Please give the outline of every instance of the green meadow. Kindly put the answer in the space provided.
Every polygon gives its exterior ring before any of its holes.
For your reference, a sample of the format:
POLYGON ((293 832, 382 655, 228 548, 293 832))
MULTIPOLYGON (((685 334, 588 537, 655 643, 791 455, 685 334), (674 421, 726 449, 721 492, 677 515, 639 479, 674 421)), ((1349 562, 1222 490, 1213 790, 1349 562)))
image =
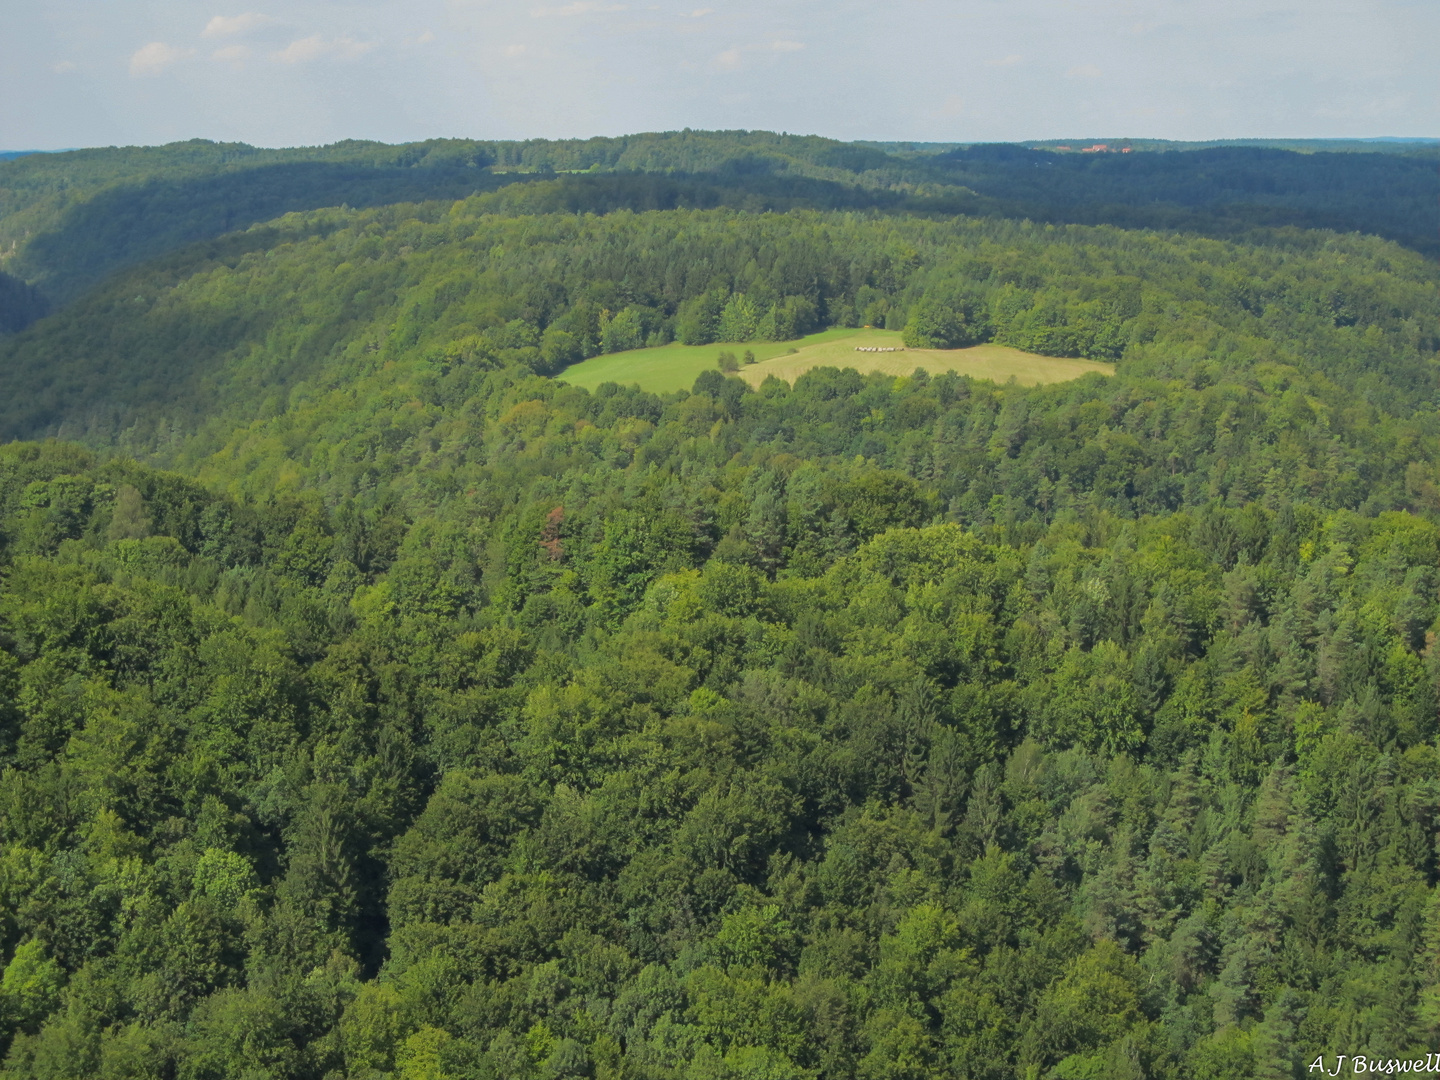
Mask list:
POLYGON ((591 390, 606 382, 615 382, 625 385, 638 384, 644 392, 667 393, 679 389, 689 389, 701 371, 714 368, 721 351, 728 350, 741 357, 747 348, 754 354, 758 363, 789 355, 806 347, 836 342, 857 333, 853 328, 835 328, 810 335, 797 340, 780 342, 721 343, 698 346, 689 346, 677 343, 658 347, 601 355, 570 366, 558 377, 564 381, 591 390))
POLYGON ((1013 379, 1025 386, 1070 380, 1090 372, 1113 375, 1114 365, 1090 360, 1044 357, 1005 346, 986 344, 955 350, 907 349, 895 352, 864 352, 859 349, 901 347, 899 332, 873 329, 834 328, 789 342, 719 343, 701 346, 673 345, 602 355, 571 366, 559 378, 592 391, 603 382, 638 385, 645 392, 666 393, 689 388, 702 371, 715 368, 720 352, 728 350, 739 356, 747 349, 754 353, 757 363, 742 366, 738 374, 755 387, 772 375, 792 384, 802 373, 816 367, 854 368, 863 374, 875 372, 905 376, 920 368, 936 375, 951 370, 977 378, 1003 383, 1013 379))

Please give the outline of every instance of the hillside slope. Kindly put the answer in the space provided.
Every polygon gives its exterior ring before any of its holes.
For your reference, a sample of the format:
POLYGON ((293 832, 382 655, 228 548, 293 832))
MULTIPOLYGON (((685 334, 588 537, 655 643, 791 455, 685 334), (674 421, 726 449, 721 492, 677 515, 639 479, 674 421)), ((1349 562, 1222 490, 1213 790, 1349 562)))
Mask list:
POLYGON ((921 325, 940 304, 954 305, 950 345, 989 340, 1050 356, 1122 357, 1182 372, 1202 360, 1237 373, 1268 362, 1314 373, 1400 417, 1434 406, 1435 272, 1418 258, 1379 241, 1279 233, 1264 247, 1077 227, 1060 230, 989 220, 930 221, 802 212, 758 215, 727 210, 581 215, 544 212, 569 189, 559 180, 449 204, 301 214, 178 253, 120 277, 64 313, 0 345, 0 362, 14 391, 0 406, 0 430, 11 439, 51 435, 152 452, 209 430, 207 447, 228 428, 283 413, 292 394, 307 397, 393 367, 395 378, 520 362, 551 373, 576 359, 665 340, 704 341, 794 337, 824 325, 921 325))
POLYGON ((211 487, 53 443, 0 448, 0 865, 5 866, 3 1076, 232 1076, 414 1075, 419 1068, 490 1078, 604 1075, 834 1078, 1140 1075, 1178 1080, 1299 1068, 1341 1027, 1382 1057, 1434 1049, 1422 996, 1434 980, 1428 915, 1437 904, 1435 575, 1440 533, 1419 514, 1440 512, 1433 429, 1327 405, 1300 373, 1275 366, 1208 385, 1120 376, 1037 390, 817 371, 759 395, 718 374, 667 400, 606 386, 593 395, 524 372, 460 366, 398 386, 382 371, 257 425, 200 467, 211 487))
POLYGON ((703 180, 708 199, 684 205, 736 205, 751 195, 774 205, 887 207, 919 200, 914 212, 981 214, 1049 221, 1158 228, 1237 237, 1257 227, 1291 226, 1375 233, 1434 256, 1440 227, 1435 207, 1440 181, 1424 156, 1389 153, 1311 153, 1232 147, 1116 155, 1064 155, 1015 147, 970 147, 938 155, 764 132, 699 132, 683 131, 588 140, 505 142, 439 140, 396 146, 352 141, 323 147, 277 150, 195 141, 151 148, 115 148, 28 156, 0 163, 0 269, 40 289, 50 305, 69 303, 115 270, 204 239, 292 212, 344 205, 359 207, 458 197, 556 173, 687 175, 703 180))
POLYGON ((1440 570, 1440 270, 1417 252, 1374 236, 1251 226, 1228 237, 954 214, 988 197, 770 170, 748 161, 725 171, 532 178, 459 200, 297 212, 119 268, 68 305, 0 343, 0 438, 0 481, 0 1079, 362 1080, 1209 1080, 1305 1076, 1320 1047, 1383 1062, 1440 1053, 1440 570), (711 368, 674 393, 565 383, 570 364, 674 340, 716 352, 867 324, 920 349, 1012 348, 1114 367, 1048 386, 822 367, 752 386, 711 368))
POLYGON ((398 146, 352 141, 321 147, 274 150, 197 140, 160 147, 113 148, 31 156, 0 164, 0 268, 39 286, 55 303, 69 302, 111 271, 194 241, 255 224, 287 212, 345 205, 361 207, 439 198, 455 198, 512 183, 525 176, 588 171, 710 174, 729 184, 777 174, 886 188, 926 169, 879 152, 819 138, 743 132, 678 132, 603 139, 506 143, 443 139, 398 146))
POLYGON ((1001 202, 1007 215, 1059 222, 1116 224, 1127 227, 1173 229, 1217 235, 1241 235, 1256 227, 1288 226, 1364 232, 1394 240, 1434 258, 1440 257, 1440 173, 1434 153, 1306 153, 1256 147, 1220 147, 1123 154, 1060 153, 1002 145, 966 147, 939 155, 931 160, 948 170, 952 181, 1001 202))

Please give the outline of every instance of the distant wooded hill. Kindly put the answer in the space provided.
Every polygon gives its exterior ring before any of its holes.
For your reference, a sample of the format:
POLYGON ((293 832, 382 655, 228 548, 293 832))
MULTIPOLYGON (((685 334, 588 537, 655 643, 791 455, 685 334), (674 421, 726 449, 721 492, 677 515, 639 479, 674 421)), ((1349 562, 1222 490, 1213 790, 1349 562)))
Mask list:
POLYGON ((1011 146, 973 146, 940 153, 906 144, 864 144, 763 132, 683 132, 584 140, 511 142, 440 140, 394 146, 352 140, 326 147, 273 150, 198 140, 159 147, 110 148, 23 156, 0 162, 0 269, 41 290, 42 304, 0 296, 0 328, 23 326, 48 306, 69 303, 117 269, 286 213, 340 205, 360 207, 457 198, 567 172, 682 174, 706 186, 704 195, 674 194, 682 205, 893 209, 934 214, 959 213, 1233 235, 1255 227, 1293 226, 1374 233, 1427 253, 1440 251, 1436 169, 1425 155, 1386 152, 1310 153, 1237 147, 1122 155, 1062 155, 1011 146))
POLYGON ((1042 140, 1025 141, 1024 145, 1036 149, 1054 149, 1063 145, 1076 149, 1102 144, 1114 147, 1130 147, 1132 151, 1186 151, 1216 148, 1254 148, 1284 150, 1302 153, 1357 153, 1440 154, 1440 138, 1379 137, 1360 139, 1227 139, 1188 141, 1102 137, 1098 138, 1042 140))
POLYGON ((188 247, 114 276, 61 313, 0 345, 0 362, 12 391, 0 404, 0 435, 13 438, 57 437, 120 445, 137 454, 209 453, 225 430, 285 411, 294 397, 384 371, 381 381, 519 365, 552 375, 581 358, 678 340, 688 343, 793 338, 824 326, 910 327, 935 348, 993 340, 1040 354, 1135 362, 1142 354, 1168 357, 1162 365, 1279 363, 1321 377, 1339 402, 1356 395, 1401 418, 1435 405, 1436 273, 1422 257, 1376 239, 1291 230, 1267 232, 1240 242, 1082 226, 1051 228, 997 218, 908 213, 898 201, 887 212, 799 209, 779 197, 798 184, 834 193, 825 181, 761 181, 738 205, 723 202, 736 191, 685 178, 629 175, 566 177, 505 188, 457 203, 316 211, 188 247))
POLYGON ((1434 155, 1338 152, 1300 152, 1259 147, 1212 147, 1186 151, 1115 153, 1066 153, 1008 145, 960 148, 937 156, 934 161, 950 170, 951 180, 1004 203, 1004 213, 1041 220, 1087 222, 1229 234, 1258 226, 1290 226, 1373 233, 1434 256, 1440 253, 1440 172, 1434 155))

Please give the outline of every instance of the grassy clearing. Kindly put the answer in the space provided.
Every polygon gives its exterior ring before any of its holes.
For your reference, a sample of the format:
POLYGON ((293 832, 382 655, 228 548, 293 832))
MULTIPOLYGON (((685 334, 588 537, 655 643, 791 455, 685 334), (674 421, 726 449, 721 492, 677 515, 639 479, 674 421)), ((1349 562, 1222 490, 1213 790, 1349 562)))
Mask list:
POLYGON ((809 369, 825 366, 907 376, 920 367, 935 375, 950 370, 973 377, 1003 382, 1013 377, 1022 386, 1065 381, 1093 371, 1112 375, 1114 365, 1085 360, 1042 357, 1008 347, 988 344, 960 350, 909 350, 891 353, 856 352, 857 347, 895 348, 901 346, 901 335, 894 331, 836 328, 789 342, 724 343, 701 346, 672 345, 599 356, 572 366, 558 376, 566 382, 592 390, 602 383, 638 384, 643 390, 660 394, 689 388, 702 371, 714 368, 720 352, 726 349, 740 355, 748 348, 756 355, 757 363, 741 367, 739 375, 757 388, 770 375, 791 383, 809 369))
POLYGON ((853 329, 839 328, 816 333, 795 341, 777 342, 721 343, 701 346, 671 345, 598 356, 569 367, 558 377, 571 384, 592 390, 604 382, 611 381, 626 385, 638 383, 643 390, 655 393, 666 393, 681 389, 690 389, 696 377, 705 369, 714 369, 720 352, 728 350, 740 356, 749 348, 760 362, 784 356, 791 351, 834 341, 858 333, 853 329))
POLYGON ((891 353, 855 352, 857 347, 900 348, 902 335, 890 330, 847 331, 847 336, 804 346, 794 355, 784 355, 742 368, 740 376, 757 388, 766 378, 772 375, 792 384, 798 376, 815 367, 852 367, 863 374, 875 372, 907 377, 919 367, 934 375, 953 370, 962 375, 1004 383, 1013 377, 1020 385, 1033 385, 1071 380, 1093 371, 1108 375, 1114 373, 1114 365, 1090 360, 1044 357, 1001 345, 985 344, 963 349, 947 350, 908 349, 891 353))

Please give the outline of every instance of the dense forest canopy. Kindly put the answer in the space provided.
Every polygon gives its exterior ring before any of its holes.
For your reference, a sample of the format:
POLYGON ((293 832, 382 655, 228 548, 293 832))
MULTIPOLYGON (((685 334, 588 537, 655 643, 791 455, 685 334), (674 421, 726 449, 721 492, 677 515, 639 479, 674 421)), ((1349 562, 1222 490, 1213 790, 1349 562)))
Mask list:
POLYGON ((883 152, 815 137, 779 136, 763 132, 675 132, 619 138, 558 141, 497 142, 438 140, 396 146, 353 140, 324 147, 273 150, 196 140, 159 147, 110 148, 31 156, 0 164, 0 267, 44 288, 60 300, 71 300, 110 271, 193 241, 265 221, 286 212, 341 205, 366 206, 434 198, 453 199, 515 181, 517 176, 591 171, 712 173, 727 179, 780 173, 852 184, 867 170, 879 170, 867 186, 889 188, 922 169, 883 152))
MULTIPOLYGON (((69 303, 112 272, 190 243, 297 211, 344 205, 362 207, 431 199, 452 199, 554 173, 686 174, 706 178, 707 192, 672 195, 688 206, 729 204, 747 197, 812 206, 888 206, 917 197, 940 201, 939 211, 1238 235, 1260 226, 1295 226, 1375 233, 1434 255, 1437 251, 1435 147, 1334 145, 1337 152, 1309 153, 1249 146, 1203 146, 1187 152, 1145 143, 1152 151, 1125 155, 1061 155, 1015 147, 972 147, 943 152, 762 132, 685 131, 582 140, 501 142, 451 139, 394 145, 352 140, 329 146, 276 150, 198 140, 159 147, 125 147, 30 155, 0 163, 0 269, 40 288, 51 303, 69 303)), ((19 321, 0 295, 0 333, 19 321)))
MULTIPOLYGON (((1440 268, 1356 216, 1337 231, 1270 224, 1225 208, 1268 175, 1276 205, 1359 215, 1363 199, 1295 179, 1293 155, 1236 157, 1160 153, 1141 166, 1067 162, 1006 196, 1054 213, 1010 216, 977 180, 1049 160, 983 149, 940 157, 759 133, 682 133, 568 144, 354 144, 290 154, 211 144, 56 156, 30 167, 26 207, 79 287, 64 306, 1 343, 0 618, 0 1077, 186 1080, 841 1080, 1296 1080, 1321 1053, 1397 1061, 1440 1049, 1440 268), (919 371, 904 379, 823 368, 754 388, 715 369, 674 395, 565 383, 570 362, 675 339, 720 348, 838 325, 886 326, 926 349, 982 342, 1115 361, 1115 374, 1032 388, 919 371), (62 224, 146 193, 147 210, 87 248, 62 224), (1162 187, 1192 225, 1122 218, 1162 187), (375 195, 305 205, 328 188, 375 195), (158 219, 155 248, 128 247, 158 219)), ((43 291, 10 276, 0 289, 45 316, 43 291)))
POLYGON ((803 211, 766 215, 733 210, 587 214, 559 212, 575 188, 581 199, 626 194, 649 183, 620 177, 615 182, 552 180, 456 203, 306 214, 193 248, 119 276, 65 313, 0 346, 0 360, 15 391, 0 407, 0 431, 11 438, 56 435, 147 452, 222 419, 233 425, 287 410, 289 398, 347 389, 364 372, 404 386, 519 361, 550 375, 582 357, 671 340, 706 341, 795 337, 821 325, 907 325, 941 348, 992 339, 1044 354, 1121 358, 1134 370, 1174 371, 1178 355, 1238 374, 1261 365, 1323 377, 1338 408, 1358 398, 1401 418, 1434 411, 1433 363, 1440 312, 1433 266, 1379 241, 1292 232, 1247 245, 1108 229, 1044 227, 986 219, 943 220, 803 211))
MULTIPOLYGON (((1128 148, 1132 151, 1179 151, 1224 148, 1283 150, 1299 153, 1387 153, 1440 158, 1440 139, 1421 137, 1388 137, 1321 139, 1286 139, 1242 138, 1193 141, 1105 137, 1101 138, 1075 138, 1026 141, 1025 146, 1035 149, 1055 149, 1063 146, 1078 152, 1098 144, 1117 150, 1128 148)), ((965 144, 953 144, 936 147, 945 150, 956 149, 965 144)))
POLYGON ((25 328, 47 314, 50 306, 48 301, 35 287, 20 279, 0 272, 0 335, 16 332, 25 328))
POLYGON ((1303 154, 1274 148, 1225 146, 1182 151, 1129 153, 1065 153, 1003 145, 966 147, 941 154, 935 159, 953 170, 953 178, 978 192, 1005 201, 1010 215, 1061 221, 1102 221, 1134 227, 1174 228, 1210 233, 1243 231, 1258 225, 1283 225, 1373 233, 1440 257, 1440 222, 1436 208, 1440 177, 1440 156, 1433 152, 1408 154, 1324 152, 1303 154))

